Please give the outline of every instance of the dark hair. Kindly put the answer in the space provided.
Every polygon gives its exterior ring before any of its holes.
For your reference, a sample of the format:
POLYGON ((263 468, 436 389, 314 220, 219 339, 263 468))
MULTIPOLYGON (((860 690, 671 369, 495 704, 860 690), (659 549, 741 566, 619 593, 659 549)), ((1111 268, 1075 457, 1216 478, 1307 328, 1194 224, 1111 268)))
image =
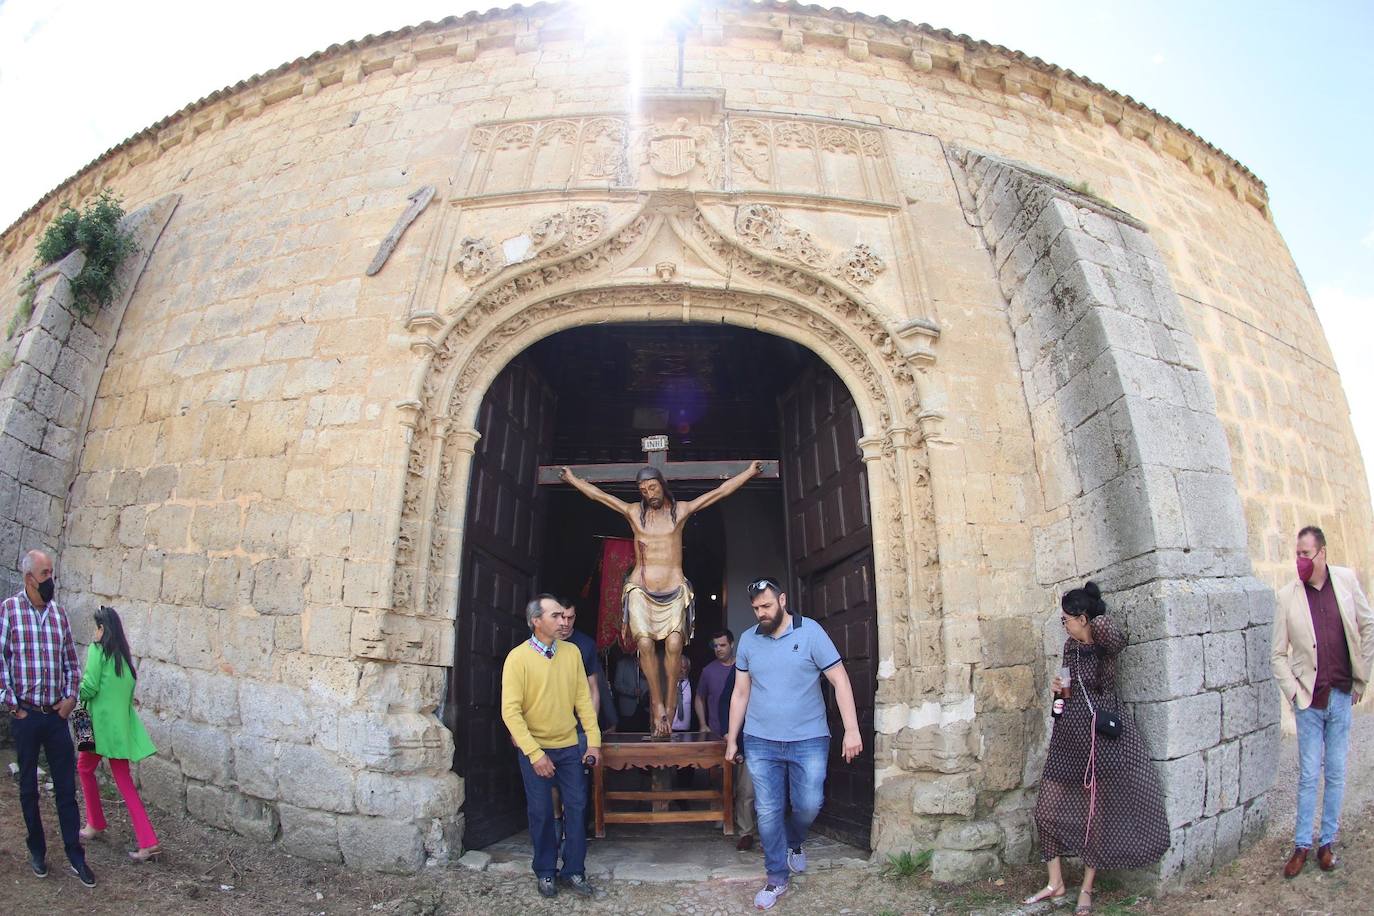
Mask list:
MULTIPOLYGON (((670 509, 670 517, 675 524, 676 520, 676 502, 669 489, 665 478, 659 469, 651 466, 641 468, 636 477, 636 486, 648 480, 654 480, 659 483, 663 491, 665 500, 668 504, 670 509)), ((641 496, 640 514, 641 524, 645 524, 647 520, 647 514, 648 508, 647 503, 641 496)))
POLYGON ((733 632, 729 628, 725 628, 713 633, 710 638, 712 642, 721 637, 725 637, 730 643, 734 643, 735 639, 733 632))
POLYGON ((779 579, 772 576, 763 576, 751 581, 746 587, 747 594, 751 600, 766 590, 770 590, 774 593, 775 597, 783 594, 783 588, 779 579))
POLYGON ((1302 528, 1298 533, 1297 538, 1300 539, 1307 535, 1311 535, 1314 539, 1319 548, 1326 548, 1326 538, 1323 531, 1320 527, 1308 525, 1302 528))
POLYGON ((1063 612, 1071 616, 1087 616, 1090 620, 1105 613, 1107 608, 1101 597, 1100 588, 1093 582, 1089 581, 1081 588, 1071 590, 1063 595, 1061 599, 1061 607, 1063 612))
POLYGON ((112 607, 100 606, 94 615, 94 622, 104 629, 99 644, 106 658, 113 658, 116 676, 121 676, 124 665, 127 665, 132 676, 136 679, 137 675, 120 617, 112 607))

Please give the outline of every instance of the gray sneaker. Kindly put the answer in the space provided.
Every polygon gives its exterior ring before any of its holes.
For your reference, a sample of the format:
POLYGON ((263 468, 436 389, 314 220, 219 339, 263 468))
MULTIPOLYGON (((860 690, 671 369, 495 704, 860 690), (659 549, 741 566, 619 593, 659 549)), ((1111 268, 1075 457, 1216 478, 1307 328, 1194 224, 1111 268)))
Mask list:
POLYGON ((537 888, 540 895, 546 898, 554 898, 558 893, 554 877, 539 877, 537 880, 537 888))
POLYGON ((585 875, 573 875, 564 877, 562 880, 566 887, 572 892, 580 896, 587 898, 591 898, 595 896, 595 890, 586 879, 585 875))
POLYGON ((757 909, 764 910, 772 908, 780 897, 788 891, 788 883, 774 884, 770 882, 755 895, 754 904, 757 909))
POLYGON ((791 873, 796 874, 805 873, 807 866, 806 854, 801 847, 788 850, 787 861, 788 867, 791 873))

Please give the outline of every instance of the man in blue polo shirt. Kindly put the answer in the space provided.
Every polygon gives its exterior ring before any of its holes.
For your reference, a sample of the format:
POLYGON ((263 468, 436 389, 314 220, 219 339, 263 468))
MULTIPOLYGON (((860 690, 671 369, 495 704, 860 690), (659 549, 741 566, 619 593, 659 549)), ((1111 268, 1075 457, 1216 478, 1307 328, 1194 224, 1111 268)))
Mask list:
POLYGON ((789 874, 805 872, 806 860, 803 845, 822 803, 830 736, 819 678, 823 676, 832 684, 844 727, 842 753, 847 763, 863 751, 851 684, 837 649, 818 622, 787 611, 786 596, 776 578, 759 578, 746 587, 758 623, 741 636, 736 654, 736 674, 726 739, 726 760, 734 759, 741 730, 745 763, 754 784, 757 828, 765 854, 766 884, 753 900, 757 909, 770 909, 788 889, 789 874), (791 812, 784 812, 790 795, 791 812))

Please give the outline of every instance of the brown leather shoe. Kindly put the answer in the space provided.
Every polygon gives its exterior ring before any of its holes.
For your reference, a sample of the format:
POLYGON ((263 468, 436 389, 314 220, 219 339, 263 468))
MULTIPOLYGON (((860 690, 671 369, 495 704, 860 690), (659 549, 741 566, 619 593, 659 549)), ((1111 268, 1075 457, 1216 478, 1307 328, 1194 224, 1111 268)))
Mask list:
POLYGON ((736 844, 736 849, 740 851, 746 851, 752 849, 754 845, 754 836, 748 832, 740 836, 736 844))
POLYGON ((1304 847, 1295 847, 1294 851, 1283 868, 1283 876, 1287 879, 1291 879, 1297 876, 1303 869, 1309 853, 1309 849, 1304 847))
POLYGON ((1337 861, 1332 844, 1324 844, 1318 848, 1318 863, 1320 868, 1324 871, 1332 871, 1336 866, 1337 861))

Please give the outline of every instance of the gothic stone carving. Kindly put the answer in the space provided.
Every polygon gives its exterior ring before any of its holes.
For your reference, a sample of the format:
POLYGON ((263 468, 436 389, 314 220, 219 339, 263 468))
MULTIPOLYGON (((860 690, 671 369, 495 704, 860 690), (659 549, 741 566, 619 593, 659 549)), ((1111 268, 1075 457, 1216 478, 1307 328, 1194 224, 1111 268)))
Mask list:
POLYGON ((504 260, 499 250, 484 238, 465 237, 459 244, 454 268, 469 284, 478 281, 503 264, 504 260))
MULTIPOLYGON (((444 541, 434 534, 422 545, 426 519, 426 493, 434 493, 430 527, 437 532, 452 508, 454 456, 436 427, 459 410, 489 363, 510 340, 551 317, 572 310, 682 303, 687 291, 679 285, 662 285, 557 293, 549 287, 594 274, 604 274, 629 258, 664 217, 642 211, 597 247, 555 263, 535 266, 501 284, 472 303, 436 351, 422 384, 421 409, 411 437, 393 582, 393 606, 400 613, 416 613, 416 575, 424 575, 424 606, 435 607, 444 573, 444 541), (478 330, 494 320, 498 323, 484 334, 451 387, 447 383, 457 357, 478 330), (434 449, 443 450, 433 474, 434 449)), ((914 375, 886 328, 873 312, 812 271, 765 262, 718 234, 699 210, 681 228, 724 276, 737 276, 776 287, 809 303, 807 308, 781 297, 706 288, 691 289, 692 303, 765 316, 791 326, 805 328, 844 361, 878 411, 878 424, 882 430, 894 429, 894 410, 900 411, 902 426, 919 412, 914 375), (891 393, 877 366, 881 365, 896 391, 891 393)), ((874 511, 896 528, 887 536, 889 568, 901 572, 892 579, 891 599, 900 604, 908 599, 908 568, 901 493, 885 486, 887 504, 874 511)), ((883 473, 899 481, 902 473, 891 468, 883 473)), ((928 566, 936 561, 923 550, 922 564, 928 566)), ((925 458, 913 458, 919 473, 925 458)))
POLYGON ((774 206, 762 204, 747 204, 736 208, 735 230, 741 241, 756 248, 816 270, 825 270, 855 286, 869 286, 887 266, 882 258, 866 243, 858 243, 838 256, 829 255, 809 233, 787 221, 774 206))
POLYGON ((686 118, 678 118, 671 127, 654 126, 647 129, 641 142, 642 162, 646 163, 658 174, 667 177, 681 177, 701 165, 708 186, 715 186, 719 178, 721 153, 715 130, 707 126, 691 124, 686 118))

